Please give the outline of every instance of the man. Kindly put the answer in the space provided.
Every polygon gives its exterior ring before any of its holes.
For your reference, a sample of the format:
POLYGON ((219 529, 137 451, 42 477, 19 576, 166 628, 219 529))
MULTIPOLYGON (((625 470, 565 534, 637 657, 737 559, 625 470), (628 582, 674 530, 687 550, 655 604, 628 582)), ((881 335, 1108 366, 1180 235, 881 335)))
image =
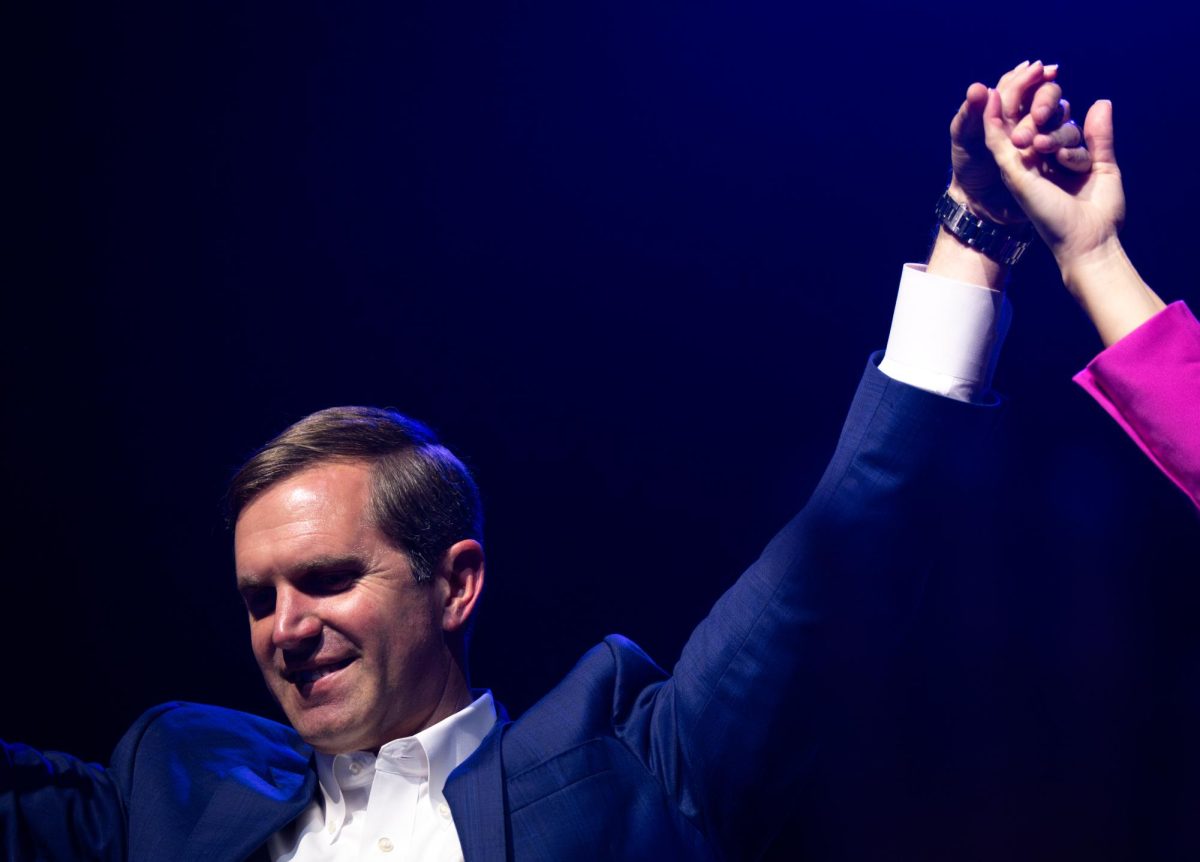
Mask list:
MULTIPOLYGON (((383 411, 352 407, 313 414, 272 441, 239 472, 231 489, 238 585, 248 610, 254 656, 294 729, 229 710, 169 703, 149 711, 126 734, 108 771, 11 745, 0 762, 2 837, 11 857, 239 860, 253 855, 302 860, 405 856, 426 859, 720 859, 758 856, 785 821, 822 730, 846 717, 845 683, 867 686, 902 630, 943 527, 971 500, 967 465, 981 458, 981 434, 996 411, 989 384, 1002 332, 1003 282, 1022 245, 1018 214, 984 146, 978 99, 969 98, 952 127, 954 174, 927 273, 906 268, 885 360, 868 366, 833 457, 808 504, 774 539, 695 630, 669 676, 629 641, 614 635, 587 653, 561 683, 516 722, 468 685, 467 634, 485 579, 478 500, 467 470, 421 425, 383 411)), ((998 84, 1002 120, 1010 134, 1037 126, 1062 164, 1086 166, 1050 67, 1025 63, 998 84)))

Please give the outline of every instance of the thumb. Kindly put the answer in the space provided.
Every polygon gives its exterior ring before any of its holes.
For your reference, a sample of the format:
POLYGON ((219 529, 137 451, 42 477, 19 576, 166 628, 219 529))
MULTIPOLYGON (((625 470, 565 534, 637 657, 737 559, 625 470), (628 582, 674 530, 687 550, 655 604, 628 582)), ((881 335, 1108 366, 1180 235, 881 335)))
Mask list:
POLYGON ((1095 163, 1116 164, 1111 100, 1099 100, 1092 105, 1085 118, 1083 133, 1085 141, 1095 163))
POLYGON ((950 131, 952 143, 964 147, 969 147, 983 137, 982 120, 982 109, 986 99, 987 88, 979 83, 973 83, 968 89, 964 100, 958 112, 952 120, 950 131))

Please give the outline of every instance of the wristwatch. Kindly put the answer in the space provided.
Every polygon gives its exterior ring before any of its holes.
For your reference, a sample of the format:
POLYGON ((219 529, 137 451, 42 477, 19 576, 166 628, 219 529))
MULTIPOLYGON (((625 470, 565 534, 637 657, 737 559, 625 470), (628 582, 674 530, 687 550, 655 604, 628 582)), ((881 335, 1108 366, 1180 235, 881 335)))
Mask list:
POLYGON ((967 209, 966 205, 955 201, 948 192, 944 192, 936 204, 935 213, 940 223, 950 234, 969 247, 974 249, 1003 265, 1010 266, 1016 264, 1031 243, 1033 236, 1033 226, 1028 223, 1018 226, 1006 226, 977 217, 967 209))

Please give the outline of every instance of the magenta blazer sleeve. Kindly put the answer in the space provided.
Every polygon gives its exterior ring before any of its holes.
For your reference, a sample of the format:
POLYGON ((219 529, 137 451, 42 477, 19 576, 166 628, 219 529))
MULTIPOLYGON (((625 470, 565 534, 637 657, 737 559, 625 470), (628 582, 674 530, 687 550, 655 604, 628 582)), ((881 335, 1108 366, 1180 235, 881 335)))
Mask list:
POLYGON ((1099 355, 1074 378, 1117 422, 1148 456, 1200 508, 1200 325, 1183 302, 1175 302, 1099 355))

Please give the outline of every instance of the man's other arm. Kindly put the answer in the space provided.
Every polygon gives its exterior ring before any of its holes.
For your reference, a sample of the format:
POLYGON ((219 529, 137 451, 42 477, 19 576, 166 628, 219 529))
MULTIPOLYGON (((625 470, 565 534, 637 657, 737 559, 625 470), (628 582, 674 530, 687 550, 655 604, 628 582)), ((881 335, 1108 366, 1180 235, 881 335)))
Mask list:
POLYGON ((0 743, 0 845, 7 860, 123 860, 126 855, 126 824, 124 806, 113 777, 101 767, 58 752, 41 752, 24 745, 0 743))

